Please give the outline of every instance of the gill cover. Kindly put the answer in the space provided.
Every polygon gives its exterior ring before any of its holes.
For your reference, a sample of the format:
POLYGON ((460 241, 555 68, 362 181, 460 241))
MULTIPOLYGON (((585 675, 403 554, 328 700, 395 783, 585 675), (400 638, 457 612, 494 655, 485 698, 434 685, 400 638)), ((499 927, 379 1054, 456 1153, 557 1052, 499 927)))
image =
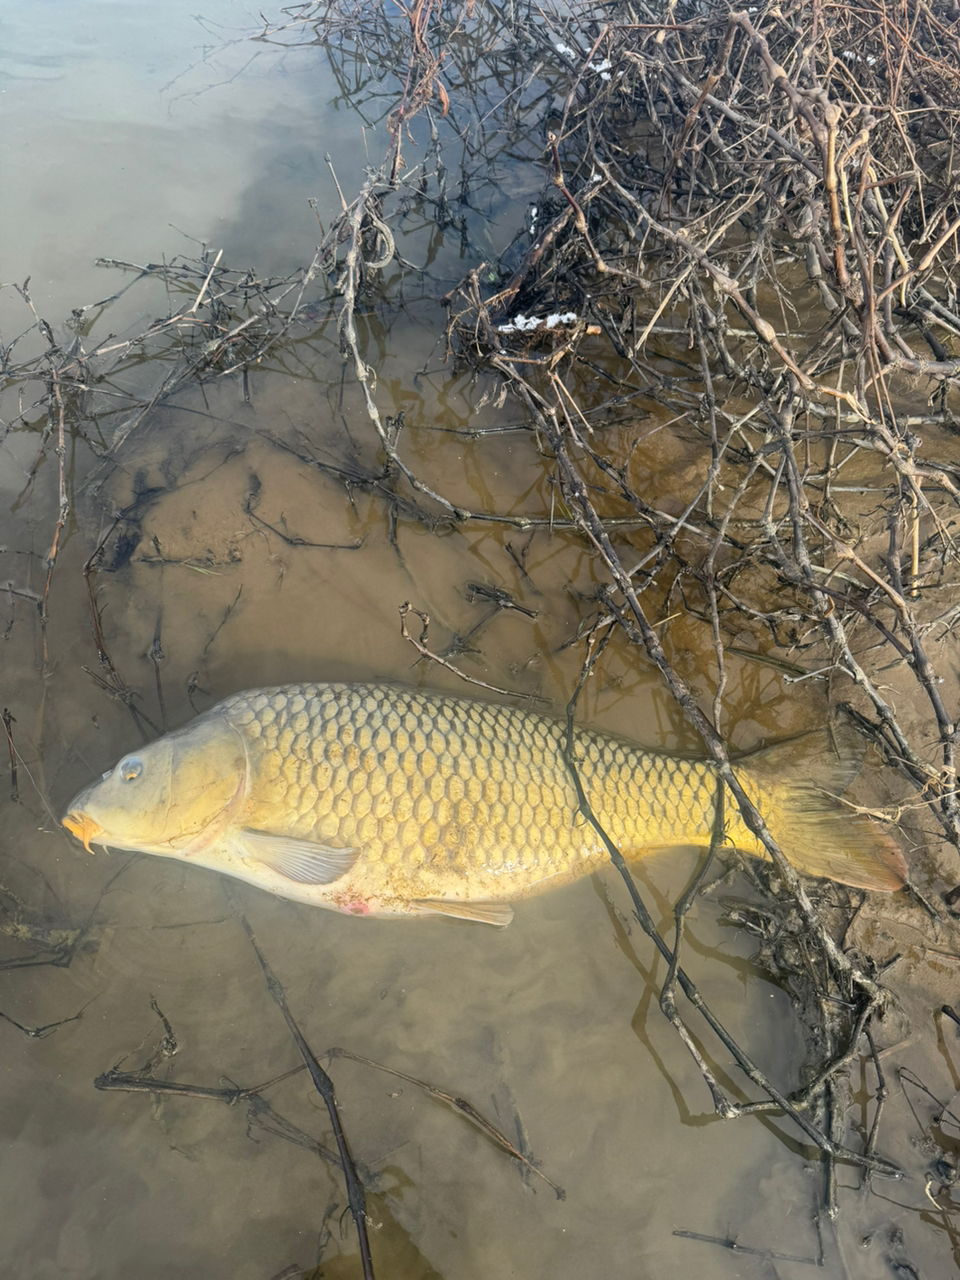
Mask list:
POLYGON ((70 805, 62 824, 89 847, 90 842, 131 850, 176 856, 199 844, 204 846, 216 839, 228 821, 231 802, 242 794, 246 773, 245 752, 240 738, 220 714, 213 713, 124 756, 101 780, 82 791, 70 805))

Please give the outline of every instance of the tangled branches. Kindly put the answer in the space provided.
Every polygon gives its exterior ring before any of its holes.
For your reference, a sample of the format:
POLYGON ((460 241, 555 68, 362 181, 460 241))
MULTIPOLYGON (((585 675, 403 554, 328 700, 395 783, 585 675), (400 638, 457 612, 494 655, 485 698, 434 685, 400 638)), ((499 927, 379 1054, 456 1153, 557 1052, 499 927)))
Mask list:
MULTIPOLYGON (((561 480, 573 504, 582 475, 603 486, 616 513, 630 509, 646 520, 651 539, 635 566, 610 542, 602 552, 621 599, 639 623, 633 593, 680 570, 701 586, 701 608, 718 644, 718 699, 725 682, 721 637, 751 625, 784 650, 817 651, 818 674, 849 678, 888 758, 912 781, 952 844, 960 845, 956 789, 956 725, 944 703, 930 648, 950 623, 942 592, 957 556, 952 517, 960 492, 941 427, 953 427, 960 364, 947 349, 960 324, 954 289, 960 209, 949 143, 960 106, 954 32, 923 5, 910 33, 889 5, 854 11, 834 6, 753 16, 719 9, 684 15, 673 5, 666 20, 633 8, 602 28, 566 25, 559 47, 579 68, 548 146, 554 197, 522 263, 502 288, 485 297, 474 272, 450 296, 449 341, 461 355, 494 370, 524 398, 561 467, 561 480), (679 513, 669 514, 630 480, 632 458, 615 457, 598 429, 654 401, 674 411, 674 429, 693 430, 706 446, 695 486, 669 495, 679 513), (939 761, 910 739, 877 675, 891 659, 920 684, 939 742, 939 761), (583 376, 597 370, 611 394, 584 393, 583 376), (916 407, 916 376, 928 379, 927 409, 916 407)), ((602 522, 590 535, 601 549, 602 522)))
MULTIPOLYGON (((555 239, 569 221, 575 229, 550 269, 525 278, 526 302, 566 300, 616 330, 625 353, 637 355, 653 331, 650 322, 622 314, 624 284, 638 286, 632 304, 642 309, 643 285, 656 296, 655 318, 695 279, 706 336, 723 371, 769 394, 790 374, 804 392, 835 399, 863 418, 870 392, 891 412, 891 371, 929 375, 949 384, 958 371, 945 346, 960 324, 952 291, 960 216, 951 143, 960 106, 955 33, 920 5, 913 31, 904 31, 892 5, 858 7, 818 6, 810 15, 798 5, 757 17, 719 7, 681 20, 674 4, 667 20, 626 6, 602 29, 568 23, 556 48, 578 65, 557 126, 553 179, 564 200, 541 233, 555 239), (847 359, 857 368, 839 387, 831 375, 847 359), (733 312, 748 325, 745 335, 730 332, 733 312)), ((515 280, 489 304, 502 311, 520 291, 515 280)))
MULTIPOLYGON (((930 815, 939 834, 960 850, 955 717, 942 688, 943 645, 957 613, 949 595, 958 564, 955 528, 960 489, 955 443, 959 363, 950 350, 960 324, 955 288, 960 217, 952 138, 960 107, 956 33, 936 7, 916 6, 909 24, 891 4, 773 8, 759 13, 670 3, 665 14, 635 3, 546 17, 514 13, 503 38, 541 60, 537 72, 563 94, 544 114, 546 187, 508 251, 475 267, 445 296, 448 354, 494 382, 489 394, 514 396, 553 472, 567 517, 591 549, 604 579, 595 616, 582 632, 594 640, 613 627, 651 659, 700 735, 724 785, 777 868, 768 921, 790 915, 815 961, 821 1060, 799 1105, 820 1109, 819 1144, 831 1159, 838 1151, 832 1119, 840 1078, 885 1002, 874 967, 844 946, 854 907, 833 916, 822 895, 812 896, 780 854, 729 765, 727 692, 731 665, 752 661, 779 664, 789 682, 819 682, 910 785, 886 816, 930 815), (676 607, 698 622, 715 660, 711 713, 676 667, 668 625, 676 607)), ((389 464, 460 523, 482 516, 456 507, 405 464, 367 398, 389 464)), ((671 969, 661 1002, 673 1021, 686 897, 673 949, 654 936, 671 969)), ((362 383, 369 385, 350 326, 355 291, 348 269, 340 322, 362 383)), ((711 1087, 720 1114, 784 1105, 781 1097, 735 1109, 711 1087)), ((916 885, 929 892, 938 875, 920 863, 912 891, 935 917, 916 885)), ((860 1160, 872 1163, 876 1124, 860 1160)), ((367 229, 389 216, 377 205, 367 229)))

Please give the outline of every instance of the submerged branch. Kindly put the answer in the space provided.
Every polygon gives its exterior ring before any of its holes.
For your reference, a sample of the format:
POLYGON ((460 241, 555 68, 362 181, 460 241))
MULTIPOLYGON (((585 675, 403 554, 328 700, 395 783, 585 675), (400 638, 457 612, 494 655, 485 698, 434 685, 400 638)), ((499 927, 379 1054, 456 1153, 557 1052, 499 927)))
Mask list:
POLYGON ((280 1009, 312 1080, 326 1107, 333 1131, 346 1186, 349 1207, 357 1230, 364 1280, 375 1280, 367 1229, 366 1202, 364 1190, 351 1155, 341 1121, 333 1083, 311 1050, 289 1008, 284 991, 268 963, 245 916, 241 916, 241 923, 253 948, 266 980, 268 991, 280 1009))

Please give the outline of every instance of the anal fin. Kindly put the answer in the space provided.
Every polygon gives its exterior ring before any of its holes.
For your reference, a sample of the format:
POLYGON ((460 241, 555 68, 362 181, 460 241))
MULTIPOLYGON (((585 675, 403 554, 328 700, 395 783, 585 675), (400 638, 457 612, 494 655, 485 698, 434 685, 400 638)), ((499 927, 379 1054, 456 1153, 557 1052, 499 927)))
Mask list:
POLYGON ((508 903, 493 901, 462 901, 447 899, 415 899, 410 901, 410 905, 416 914, 428 915, 439 914, 475 922, 486 923, 500 928, 508 926, 513 917, 513 909, 508 903))

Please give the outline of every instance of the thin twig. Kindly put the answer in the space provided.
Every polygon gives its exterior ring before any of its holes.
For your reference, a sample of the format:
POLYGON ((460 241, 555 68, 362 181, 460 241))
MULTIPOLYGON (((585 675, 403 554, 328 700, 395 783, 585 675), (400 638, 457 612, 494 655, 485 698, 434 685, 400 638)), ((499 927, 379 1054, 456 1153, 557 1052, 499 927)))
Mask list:
POLYGON ((349 1207, 357 1230, 364 1280, 375 1280, 367 1228, 365 1193, 348 1146, 341 1122, 332 1080, 320 1065, 299 1028, 289 1008, 284 991, 268 963, 246 918, 241 916, 241 923, 253 948, 266 980, 268 991, 280 1009, 316 1088, 325 1103, 332 1126, 346 1186, 349 1207))

